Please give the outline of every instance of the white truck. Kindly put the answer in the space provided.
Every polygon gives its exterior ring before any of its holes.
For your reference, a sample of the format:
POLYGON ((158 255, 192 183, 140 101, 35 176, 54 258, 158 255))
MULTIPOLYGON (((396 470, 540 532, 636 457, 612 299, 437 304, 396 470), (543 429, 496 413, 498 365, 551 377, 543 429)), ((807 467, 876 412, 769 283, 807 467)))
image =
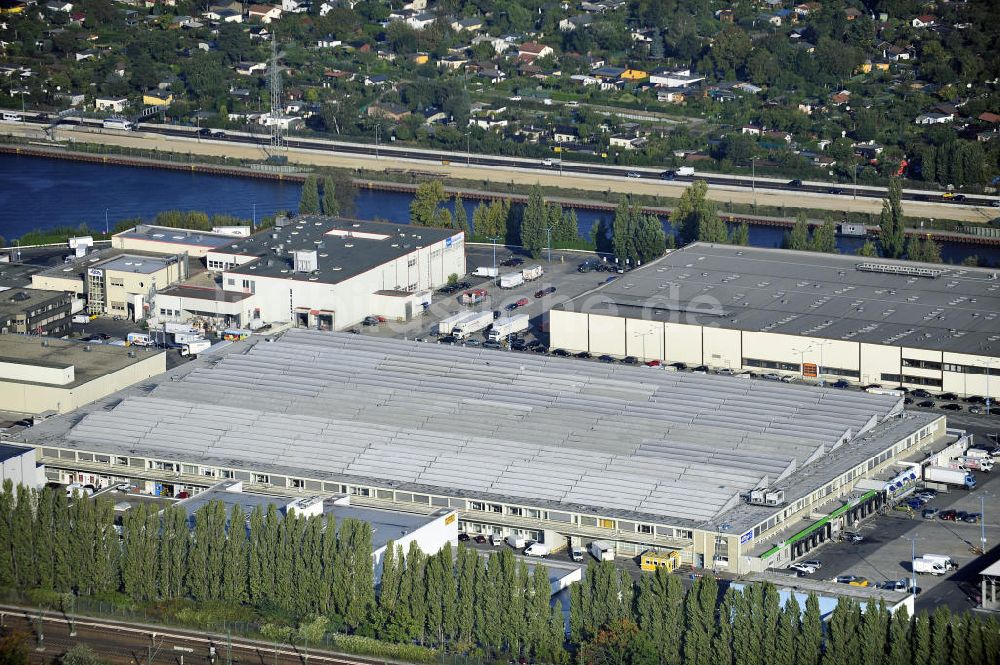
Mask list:
POLYGON ((547 557, 550 552, 548 547, 544 543, 535 542, 525 548, 523 554, 529 557, 547 557))
POLYGON ((524 283, 524 278, 521 272, 517 272, 515 273, 507 273, 500 276, 500 280, 499 287, 505 289, 511 289, 521 285, 524 283))
POLYGON ((496 319, 493 323, 492 329, 488 332, 488 339, 495 341, 499 341, 513 334, 527 330, 529 326, 530 315, 522 313, 496 319))
POLYGON ((132 129, 133 127, 132 123, 124 118, 113 117, 103 120, 103 128, 108 129, 114 129, 127 131, 132 129))
POLYGON ((544 271, 542 267, 538 265, 524 267, 521 272, 524 281, 532 281, 540 278, 544 275, 544 271))
POLYGON ((185 344, 203 339, 201 332, 192 332, 178 332, 172 333, 174 344, 185 344))
POLYGON ((936 561, 942 564, 948 569, 957 569, 958 565, 953 558, 947 555, 933 554, 923 554, 921 558, 926 561, 936 561))
POLYGON ((513 534, 506 537, 506 541, 512 548, 516 549, 520 549, 526 547, 527 541, 525 537, 523 536, 513 534))
POLYGON ((926 481, 942 483, 961 486, 972 491, 976 486, 976 480, 973 474, 961 469, 954 469, 942 466, 927 466, 924 470, 924 480, 926 481))
POLYGON ((498 276, 499 272, 498 268, 492 267, 477 267, 472 274, 478 277, 495 278, 498 276))
POLYGON ((90 317, 85 314, 77 314, 72 316, 72 323, 77 324, 86 324, 90 322, 90 317))
POLYGON ((458 339, 464 339, 476 332, 483 330, 493 322, 493 316, 492 311, 484 311, 471 314, 466 318, 457 323, 451 333, 458 339))
POLYGON ((956 461, 960 468, 980 471, 988 473, 991 472, 994 466, 994 461, 988 457, 974 457, 966 456, 964 457, 959 457, 956 461))
POLYGON ((155 342, 152 336, 147 333, 128 333, 127 340, 128 345, 135 346, 142 346, 146 347, 153 346, 155 342))
POLYGON ((438 326, 438 335, 451 335, 457 324, 472 315, 468 312, 460 312, 439 321, 438 326))
POLYGON ((611 543, 604 541, 593 541, 589 546, 589 550, 592 556, 599 561, 613 561, 615 557, 615 553, 613 545, 611 543))
POLYGON ((676 175, 681 176, 693 176, 695 171, 693 167, 686 166, 684 167, 679 167, 676 171, 676 175))
POLYGON ((932 559, 926 559, 921 557, 913 560, 913 572, 919 574, 930 574, 938 576, 948 573, 948 567, 940 561, 932 559))
POLYGON ((209 340, 202 339, 189 342, 183 344, 180 350, 180 355, 194 357, 207 350, 212 346, 212 342, 209 340))

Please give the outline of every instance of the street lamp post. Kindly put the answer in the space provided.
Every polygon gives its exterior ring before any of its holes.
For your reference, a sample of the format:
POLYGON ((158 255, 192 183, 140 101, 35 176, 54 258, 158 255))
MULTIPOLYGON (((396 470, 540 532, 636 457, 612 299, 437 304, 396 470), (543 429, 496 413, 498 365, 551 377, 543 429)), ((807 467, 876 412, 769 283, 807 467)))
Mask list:
POLYGON ((754 209, 756 212, 756 201, 755 178, 755 166, 756 156, 751 157, 752 171, 752 192, 754 209))
POLYGON ((547 239, 547 250, 548 258, 547 260, 550 265, 551 263, 551 252, 552 246, 551 248, 552 243, 551 238, 552 227, 546 227, 547 239))
POLYGON ((981 507, 980 515, 981 531, 981 552, 985 554, 987 545, 987 541, 985 528, 986 524, 985 505, 985 500, 990 493, 984 491, 980 493, 981 507))
POLYGON ((380 124, 376 122, 375 127, 375 137, 376 139, 375 154, 377 160, 379 157, 379 138, 380 124))
POLYGON ((488 238, 493 243, 493 275, 492 279, 495 285, 498 279, 498 275, 496 253, 496 244, 500 237, 498 236, 495 236, 488 238))
POLYGON ((914 567, 916 557, 915 554, 915 544, 919 537, 915 536, 901 536, 902 539, 911 541, 911 584, 910 593, 915 595, 917 586, 916 581, 916 573, 914 567))
POLYGON ((812 349, 811 345, 803 349, 799 349, 793 348, 791 349, 793 353, 798 353, 800 356, 800 375, 804 375, 804 354, 808 352, 812 349))
POLYGON ((467 166, 471 164, 471 135, 469 131, 466 131, 467 145, 467 166))
POLYGON ((642 342, 642 359, 645 363, 648 359, 646 351, 645 341, 646 337, 650 335, 655 334, 656 330, 649 330, 645 332, 637 332, 633 334, 633 338, 637 337, 641 338, 642 342))
POLYGON ((823 378, 824 361, 823 358, 823 350, 825 346, 830 344, 834 341, 830 340, 818 342, 814 344, 819 347, 820 355, 820 363, 817 369, 817 376, 819 379, 821 387, 825 385, 825 381, 823 378))

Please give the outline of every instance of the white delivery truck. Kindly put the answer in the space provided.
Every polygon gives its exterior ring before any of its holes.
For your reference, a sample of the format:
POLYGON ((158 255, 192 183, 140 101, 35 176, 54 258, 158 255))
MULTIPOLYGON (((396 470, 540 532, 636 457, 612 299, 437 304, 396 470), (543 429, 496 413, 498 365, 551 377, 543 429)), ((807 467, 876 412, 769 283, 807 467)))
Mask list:
POLYGON ((72 323, 77 324, 86 324, 90 322, 90 317, 85 314, 77 314, 72 316, 72 323))
POLYGON ((483 330, 493 322, 493 316, 492 311, 485 311, 472 314, 455 325, 452 334, 458 339, 464 339, 476 332, 483 330))
POLYGON ((176 332, 172 334, 174 344, 185 344, 203 339, 201 332, 176 332))
POLYGON ((472 274, 478 277, 495 278, 498 276, 499 272, 498 268, 492 267, 477 267, 472 274))
POLYGON ((183 344, 180 350, 180 356, 190 356, 194 357, 212 347, 212 343, 210 340, 201 339, 189 342, 183 344))
POLYGON ((679 167, 676 171, 676 176, 693 176, 695 171, 693 167, 684 166, 686 167, 679 167))
POLYGON ((155 344, 153 337, 147 333, 128 333, 126 342, 127 341, 128 345, 149 347, 155 344))
POLYGON ((512 548, 517 549, 521 549, 526 547, 528 541, 525 537, 519 535, 514 534, 507 536, 506 541, 512 548))
POLYGON ((948 571, 947 566, 941 562, 936 560, 929 560, 921 557, 913 560, 913 572, 919 574, 945 575, 948 571))
POLYGON ((994 466, 994 461, 988 457, 972 457, 967 456, 957 458, 957 462, 961 468, 980 471, 988 473, 991 472, 994 466))
POLYGON ((924 480, 926 481, 950 484, 964 487, 969 490, 976 488, 976 478, 968 471, 940 466, 927 466, 924 470, 924 480))
POLYGON ((525 331, 529 328, 530 315, 522 313, 496 319, 493 323, 493 327, 488 334, 488 339, 496 341, 499 341, 513 334, 525 331))
POLYGON ((103 128, 108 129, 114 129, 127 131, 132 129, 133 127, 132 123, 124 118, 113 117, 103 120, 103 128))
POLYGON ((524 550, 524 555, 531 557, 546 557, 549 553, 549 549, 544 543, 535 542, 528 546, 524 550))
POLYGON ((965 456, 971 458, 992 458, 990 451, 982 448, 975 447, 971 447, 966 451, 965 456))
POLYGON ((538 265, 522 268, 521 274, 524 281, 532 281, 540 278, 544 275, 544 271, 542 267, 538 265))
POLYGON ((457 324, 464 319, 472 315, 468 312, 460 312, 439 321, 438 328, 438 335, 451 335, 457 324))
POLYGON ((953 558, 947 555, 933 554, 924 554, 920 557, 926 561, 936 561, 942 564, 948 569, 957 569, 958 565, 953 558))
POLYGON ((511 289, 521 285, 525 282, 522 273, 517 272, 515 273, 507 273, 500 276, 500 280, 499 287, 505 289, 511 289))
POLYGON ((612 544, 605 541, 593 541, 589 546, 589 550, 592 556, 599 561, 613 561, 615 557, 615 552, 612 544))

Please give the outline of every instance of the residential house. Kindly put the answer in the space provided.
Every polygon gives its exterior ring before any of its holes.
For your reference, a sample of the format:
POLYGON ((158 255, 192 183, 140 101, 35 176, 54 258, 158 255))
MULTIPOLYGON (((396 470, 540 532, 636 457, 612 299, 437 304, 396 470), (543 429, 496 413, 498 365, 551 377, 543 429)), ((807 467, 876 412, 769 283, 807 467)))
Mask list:
POLYGON ((854 7, 849 7, 844 10, 844 14, 847 21, 853 21, 863 16, 863 13, 858 9, 854 7))
POLYGON ((567 126, 558 126, 553 129, 552 140, 557 143, 576 143, 579 139, 578 131, 575 127, 567 126))
POLYGON ((483 29, 483 23, 481 19, 477 18, 465 18, 463 19, 456 19, 449 24, 452 30, 456 32, 466 31, 473 32, 483 29))
POLYGON ((731 87, 735 89, 752 94, 758 94, 762 92, 763 88, 754 84, 747 82, 738 82, 731 87))
POLYGON ((732 24, 734 21, 734 14, 733 10, 729 9, 722 9, 715 12, 715 16, 720 22, 725 23, 732 24))
POLYGON ((476 78, 485 79, 492 85, 500 84, 507 77, 502 71, 493 66, 487 66, 481 65, 476 67, 474 75, 476 78))
POLYGON ((921 125, 943 124, 954 121, 954 117, 951 114, 931 112, 918 115, 915 120, 915 123, 921 125))
POLYGON ((173 94, 161 89, 155 89, 153 90, 149 90, 143 93, 142 102, 144 106, 169 106, 174 100, 173 94))
POLYGON ((86 49, 86 50, 75 52, 75 58, 76 62, 92 59, 96 58, 100 53, 95 49, 86 49))
POLYGON ((1000 123, 1000 115, 990 112, 985 112, 976 117, 978 120, 986 123, 995 125, 1000 123))
POLYGON ((586 86, 594 85, 600 82, 597 77, 581 74, 570 75, 570 80, 579 84, 586 86))
POLYGON ((634 135, 624 134, 618 134, 609 137, 609 147, 614 148, 619 148, 627 150, 633 150, 637 149, 647 142, 645 139, 634 135))
POLYGON ((268 41, 271 39, 271 33, 266 26, 262 25, 250 27, 249 34, 251 40, 268 41))
POLYGON ((664 103, 681 104, 686 101, 686 90, 681 88, 657 88, 657 100, 664 103))
POLYGON ((281 5, 282 11, 286 13, 304 13, 308 11, 311 3, 303 0, 282 0, 281 5))
POLYGON ((324 37, 320 38, 317 42, 317 48, 323 49, 328 48, 334 48, 338 47, 342 45, 342 40, 336 39, 331 35, 328 34, 324 37))
POLYGON ((683 88, 691 86, 704 80, 704 77, 694 74, 688 69, 678 69, 674 70, 660 69, 651 73, 649 77, 649 82, 654 85, 670 88, 683 88))
POLYGON ((775 130, 767 131, 762 134, 762 138, 768 139, 772 141, 782 141, 787 144, 791 143, 793 138, 791 134, 787 132, 775 130))
POLYGON ((756 136, 760 136, 763 130, 759 127, 750 125, 746 125, 741 128, 741 133, 745 135, 756 136))
POLYGON ((451 116, 440 109, 436 107, 428 107, 421 112, 424 119, 424 124, 430 125, 440 123, 446 123, 451 121, 451 116))
POLYGON ((527 42, 518 46, 518 58, 523 60, 532 61, 536 59, 543 58, 554 54, 554 49, 549 46, 540 44, 536 42, 527 42))
POLYGON ((835 105, 841 105, 847 103, 850 99, 851 93, 846 90, 842 90, 838 92, 831 95, 831 102, 835 105))
POLYGON ((817 155, 812 158, 812 163, 817 166, 823 168, 830 168, 836 165, 837 161, 836 159, 828 155, 817 155))
POLYGON ((924 14, 912 19, 911 23, 912 27, 921 29, 926 28, 930 28, 935 25, 937 20, 935 16, 928 14, 924 14))
POLYGON ((411 112, 403 106, 397 104, 376 102, 368 106, 365 112, 368 117, 384 118, 398 121, 411 115, 411 112))
POLYGON ((377 74, 373 75, 366 75, 363 82, 365 86, 384 86, 389 84, 390 82, 388 75, 384 74, 377 74))
POLYGON ((275 5, 253 4, 249 6, 247 13, 248 20, 268 24, 275 20, 280 19, 282 12, 282 7, 275 5))
POLYGON ((82 12, 71 12, 69 23, 78 27, 82 27, 86 19, 86 15, 82 12))
POLYGON ((406 18, 405 21, 416 30, 423 30, 432 24, 437 18, 434 14, 427 12, 414 14, 406 18))
POLYGON ((261 62, 240 62, 233 66, 237 74, 244 76, 250 76, 258 72, 262 73, 267 71, 267 63, 261 62))
POLYGON ((633 82, 648 78, 649 74, 642 70, 628 68, 621 73, 620 78, 626 81, 633 82))
POLYGON ((74 6, 72 3, 59 0, 52 0, 45 5, 45 9, 50 12, 57 12, 68 13, 72 12, 74 6))
POLYGON ((94 104, 95 111, 110 111, 114 113, 123 113, 129 101, 124 97, 117 98, 96 97, 94 104))
POLYGON ((441 59, 439 62, 439 66, 451 70, 457 70, 461 68, 469 62, 469 59, 465 57, 456 55, 452 55, 441 59))
POLYGON ((486 35, 477 35, 471 42, 473 46, 483 43, 490 43, 493 47, 494 51, 498 55, 503 53, 514 46, 512 42, 506 39, 498 37, 494 37, 486 35))
POLYGON ((593 16, 586 14, 575 16, 563 19, 557 24, 561 32, 570 32, 590 26, 593 22, 593 16))

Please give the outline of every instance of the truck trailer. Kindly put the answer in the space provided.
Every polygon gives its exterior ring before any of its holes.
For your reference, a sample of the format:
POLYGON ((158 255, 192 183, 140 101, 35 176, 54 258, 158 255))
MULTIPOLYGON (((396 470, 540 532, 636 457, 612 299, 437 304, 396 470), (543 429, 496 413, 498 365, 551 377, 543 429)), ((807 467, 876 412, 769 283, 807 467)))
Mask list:
POLYGON ((521 272, 514 273, 507 273, 500 276, 500 280, 499 287, 505 289, 512 289, 524 283, 524 278, 521 272))
POLYGON ((957 458, 956 462, 959 468, 970 470, 982 471, 987 473, 991 472, 994 467, 994 462, 992 458, 972 457, 966 456, 957 458))
POLYGON ((460 312, 439 321, 438 326, 438 335, 450 335, 453 331, 459 322, 472 315, 468 312, 460 312))
POLYGON ((187 342, 182 344, 180 351, 180 356, 189 356, 194 357, 212 347, 213 343, 209 340, 203 339, 187 342))
POLYGON ((529 315, 524 313, 511 316, 498 318, 493 322, 493 326, 488 335, 489 340, 499 341, 513 334, 525 331, 529 328, 529 315))
POLYGON ((492 311, 485 311, 472 314, 455 325, 452 334, 458 339, 464 339, 474 333, 482 330, 493 323, 493 316, 492 311))
POLYGON ((611 543, 604 541, 593 541, 589 546, 589 550, 592 556, 599 561, 613 561, 615 557, 615 553, 613 545, 611 543))
POLYGON ((976 481, 975 476, 967 471, 959 469, 953 469, 941 466, 927 466, 924 470, 924 481, 944 483, 964 487, 970 491, 976 487, 976 481))
POLYGON ((492 267, 477 267, 472 274, 478 277, 495 278, 498 276, 499 272, 498 268, 492 267))
POLYGON ((544 275, 544 271, 542 267, 538 265, 522 268, 521 274, 524 281, 532 281, 540 278, 544 275))

